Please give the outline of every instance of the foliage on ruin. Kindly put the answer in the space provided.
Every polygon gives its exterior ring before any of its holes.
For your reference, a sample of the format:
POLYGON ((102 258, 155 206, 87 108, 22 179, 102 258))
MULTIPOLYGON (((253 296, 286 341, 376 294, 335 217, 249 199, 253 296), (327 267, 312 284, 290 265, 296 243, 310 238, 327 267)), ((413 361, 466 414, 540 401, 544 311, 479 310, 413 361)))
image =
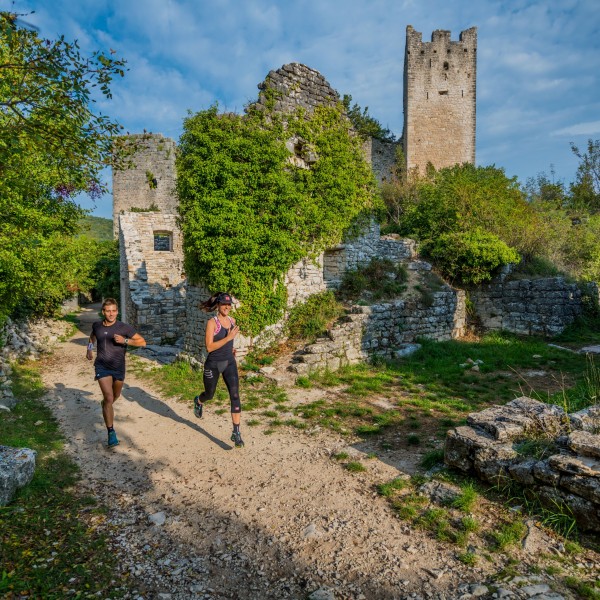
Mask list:
POLYGON ((14 14, 1 12, 0 20, 0 320, 18 308, 36 314, 52 312, 56 305, 80 288, 83 272, 81 265, 86 262, 85 242, 74 238, 84 212, 74 199, 79 192, 86 192, 96 199, 102 194, 101 170, 113 162, 112 137, 121 127, 109 117, 92 112, 94 94, 110 98, 110 85, 113 78, 124 74, 124 62, 100 52, 84 57, 76 42, 68 42, 62 37, 53 41, 40 38, 36 32, 19 28, 14 14))
POLYGON ((402 294, 406 289, 406 283, 408 279, 408 271, 402 263, 395 263, 388 259, 372 258, 368 264, 360 266, 354 269, 348 269, 344 274, 339 289, 339 294, 342 298, 350 300, 357 300, 367 292, 370 300, 388 299, 402 294))
POLYGON ((304 302, 293 307, 286 322, 287 335, 293 339, 313 342, 319 336, 325 334, 327 330, 338 318, 344 314, 344 307, 336 298, 332 291, 325 291, 311 296, 304 302))
POLYGON ((389 128, 385 127, 375 118, 370 115, 367 107, 362 108, 356 103, 352 104, 352 96, 346 93, 342 99, 342 103, 346 111, 348 117, 351 121, 355 130, 364 137, 370 137, 378 139, 382 141, 392 142, 396 141, 396 138, 389 128))
POLYGON ((201 283, 211 290, 226 289, 241 300, 242 306, 235 312, 244 332, 255 334, 281 317, 287 300, 284 276, 290 267, 306 256, 314 256, 322 250, 339 242, 351 226, 379 206, 373 174, 362 153, 360 137, 352 133, 342 106, 333 107, 319 107, 311 115, 301 111, 283 118, 269 110, 248 109, 247 115, 219 114, 216 106, 188 117, 185 121, 177 158, 177 186, 184 243, 186 273, 193 283, 201 283), (285 145, 295 139, 293 153, 285 145))
POLYGON ((453 282, 460 282, 464 284, 479 284, 490 280, 493 274, 503 265, 518 262, 520 258, 518 253, 495 235, 478 228, 467 231, 459 231, 442 234, 428 243, 424 248, 427 255, 431 257, 439 269, 453 282))

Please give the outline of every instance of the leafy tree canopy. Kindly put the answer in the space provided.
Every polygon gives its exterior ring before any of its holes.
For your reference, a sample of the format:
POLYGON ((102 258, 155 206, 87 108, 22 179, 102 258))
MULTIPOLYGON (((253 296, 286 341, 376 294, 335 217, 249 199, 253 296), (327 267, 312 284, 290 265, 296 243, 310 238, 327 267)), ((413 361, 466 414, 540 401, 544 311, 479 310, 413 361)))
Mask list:
POLYGON ((268 110, 249 109, 247 115, 219 114, 216 106, 192 115, 185 120, 177 158, 177 184, 184 241, 186 272, 192 282, 201 282, 212 291, 227 290, 238 296, 244 305, 236 314, 246 332, 255 334, 280 318, 286 304, 285 274, 292 265, 307 255, 313 255, 339 242, 354 222, 379 206, 375 180, 361 150, 361 139, 352 132, 342 106, 317 108, 312 115, 302 112, 283 117, 268 110))
POLYGON ((124 63, 99 51, 87 57, 82 55, 76 42, 68 42, 62 37, 53 41, 40 38, 35 31, 19 28, 14 14, 0 11, 0 283, 0 319, 17 309, 38 313, 47 312, 79 287, 83 274, 77 263, 84 263, 80 256, 85 242, 72 240, 84 212, 72 198, 82 190, 99 197, 103 190, 100 177, 101 170, 113 162, 112 137, 121 127, 109 118, 92 111, 94 92, 110 98, 110 84, 114 77, 124 75, 124 63))

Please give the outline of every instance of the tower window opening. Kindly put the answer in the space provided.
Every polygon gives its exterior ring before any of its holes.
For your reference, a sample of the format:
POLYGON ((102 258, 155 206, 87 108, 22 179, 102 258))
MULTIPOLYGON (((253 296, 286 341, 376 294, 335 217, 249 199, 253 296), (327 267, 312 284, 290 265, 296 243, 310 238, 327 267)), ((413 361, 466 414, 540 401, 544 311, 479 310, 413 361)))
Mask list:
POLYGON ((420 52, 422 55, 426 53, 424 52, 426 51, 422 50, 420 52))
POLYGON ((448 70, 449 68, 449 64, 448 62, 444 62, 443 65, 444 70, 448 70))
POLYGON ((466 48, 464 48, 464 52, 467 53, 468 51, 468 49, 466 48))
POLYGON ((451 49, 448 49, 447 52, 447 54, 450 54, 451 53, 451 49))
POLYGON ((448 95, 448 90, 440 90, 439 93, 439 95, 448 95))
POLYGON ((154 232, 154 251, 158 251, 167 252, 173 251, 172 234, 171 232, 166 232, 154 232))

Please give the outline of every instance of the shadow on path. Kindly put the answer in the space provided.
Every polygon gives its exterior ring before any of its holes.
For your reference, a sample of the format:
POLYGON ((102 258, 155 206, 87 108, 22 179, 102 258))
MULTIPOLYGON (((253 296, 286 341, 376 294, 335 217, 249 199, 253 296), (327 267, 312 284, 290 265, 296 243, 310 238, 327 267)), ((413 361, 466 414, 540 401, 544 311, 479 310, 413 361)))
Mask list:
POLYGON ((139 387, 132 387, 125 384, 123 388, 122 395, 123 399, 131 402, 135 402, 144 409, 163 417, 169 418, 178 423, 186 426, 208 438, 212 442, 225 450, 232 450, 233 446, 222 441, 215 437, 197 424, 179 415, 164 402, 139 387))

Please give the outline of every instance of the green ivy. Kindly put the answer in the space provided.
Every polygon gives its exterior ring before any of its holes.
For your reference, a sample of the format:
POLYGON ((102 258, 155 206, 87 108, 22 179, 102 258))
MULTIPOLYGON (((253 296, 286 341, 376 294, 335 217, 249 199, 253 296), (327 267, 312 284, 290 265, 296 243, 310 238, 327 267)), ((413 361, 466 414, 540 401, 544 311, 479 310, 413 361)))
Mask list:
POLYGON ((186 273, 192 283, 200 283, 212 290, 228 290, 241 300, 242 306, 235 313, 244 331, 255 335, 282 316, 288 298, 283 278, 288 269, 305 256, 314 256, 324 249, 338 243, 354 223, 372 213, 380 205, 374 177, 362 151, 360 138, 351 132, 351 124, 345 116, 342 106, 317 108, 312 115, 301 112, 283 117, 268 110, 249 109, 246 115, 219 114, 216 106, 192 115, 185 120, 177 158, 177 186, 184 243, 186 273), (294 163, 285 142, 294 137, 301 139, 303 147, 317 159, 308 166, 298 157, 294 163))

